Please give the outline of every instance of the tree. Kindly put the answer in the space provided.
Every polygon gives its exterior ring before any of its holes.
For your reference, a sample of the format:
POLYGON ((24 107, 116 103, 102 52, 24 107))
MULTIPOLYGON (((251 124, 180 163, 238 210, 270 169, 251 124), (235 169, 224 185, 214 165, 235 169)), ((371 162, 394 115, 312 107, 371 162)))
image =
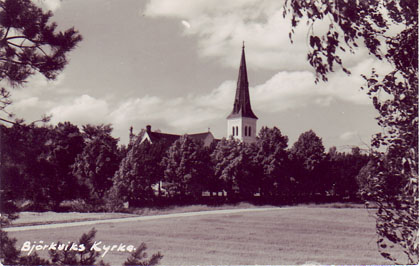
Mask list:
POLYGON ((159 142, 151 144, 147 141, 141 142, 142 138, 137 138, 121 162, 118 169, 113 178, 113 188, 123 202, 128 202, 131 204, 143 204, 154 199, 154 193, 153 186, 161 181, 163 177, 163 168, 160 163, 165 152, 165 146, 159 142))
POLYGON ((210 172, 206 162, 206 153, 202 142, 196 141, 185 135, 175 141, 167 151, 160 164, 164 167, 164 181, 163 188, 172 196, 180 195, 181 197, 186 196, 191 196, 196 199, 201 196, 206 179, 210 172))
MULTIPOLYGON (((45 12, 29 0, 0 0, 0 80, 6 79, 13 86, 21 85, 26 81, 28 77, 38 72, 45 76, 48 79, 54 79, 63 69, 68 62, 67 54, 82 40, 81 35, 73 28, 68 29, 63 32, 56 32, 57 27, 57 23, 48 23, 52 16, 52 12, 45 12)), ((11 104, 10 95, 9 91, 2 87, 0 95, 0 110, 4 110, 7 105, 11 104)))
POLYGON ((119 159, 119 153, 117 145, 118 140, 111 136, 112 128, 110 125, 101 125, 97 126, 87 125, 83 127, 85 143, 86 143, 82 153, 77 156, 73 168, 73 173, 77 178, 79 182, 85 189, 83 196, 83 198, 90 203, 97 204, 101 203, 106 191, 112 186, 112 178, 117 170, 120 162, 119 159))
POLYGON ((325 158, 324 147, 321 138, 316 135, 311 129, 309 131, 302 133, 292 147, 290 151, 290 158, 292 162, 292 170, 298 183, 299 183, 298 192, 308 195, 318 192, 322 193, 325 191, 321 191, 322 183, 321 177, 323 164, 325 158))
POLYGON ((362 168, 367 164, 369 160, 369 156, 361 153, 359 147, 353 147, 351 153, 337 152, 335 147, 331 147, 327 155, 328 165, 328 171, 327 169, 328 176, 325 177, 325 182, 330 191, 330 195, 341 197, 342 199, 345 198, 356 199, 359 189, 359 184, 357 180, 357 177, 362 168))
POLYGON ((1 152, 2 174, 1 176, 2 188, 1 198, 2 196, 2 212, 7 211, 8 207, 3 204, 11 201, 15 202, 16 200, 23 199, 31 200, 35 208, 40 209, 48 208, 53 199, 52 196, 55 192, 56 188, 56 183, 54 167, 49 160, 49 149, 47 145, 51 140, 52 132, 52 127, 38 127, 34 125, 24 125, 16 124, 9 128, 2 125, 1 130, 2 137, 1 142, 2 154, 1 152))
POLYGON ((155 254, 152 255, 150 259, 147 259, 148 255, 145 251, 147 247, 145 243, 143 243, 138 247, 137 247, 134 253, 125 261, 123 265, 125 266, 134 265, 149 266, 157 265, 159 262, 163 257, 159 252, 155 254))
POLYGON ((254 158, 256 151, 256 146, 243 143, 238 140, 232 139, 226 140, 224 137, 217 145, 210 157, 214 168, 214 175, 219 181, 221 183, 221 187, 227 192, 227 196, 231 199, 240 196, 243 198, 248 198, 252 197, 254 193, 258 192, 258 178, 254 174, 258 172, 254 158))
POLYGON ((68 200, 73 199, 80 195, 76 194, 80 189, 77 180, 72 173, 72 165, 74 164, 77 157, 83 151, 85 144, 82 134, 77 126, 68 122, 58 123, 50 132, 48 141, 44 144, 48 147, 47 159, 50 164, 53 171, 54 171, 54 175, 51 179, 51 184, 54 188, 51 197, 57 207, 63 200, 68 200))
MULTIPOLYGON (((289 0, 285 6, 285 13, 292 14, 292 27, 296 27, 302 18, 307 18, 312 29, 316 21, 324 20, 331 24, 326 34, 320 37, 315 35, 314 31, 308 32, 310 48, 307 59, 317 72, 316 82, 321 78, 327 81, 327 73, 333 71, 335 66, 342 66, 341 51, 352 51, 362 43, 377 60, 386 60, 394 68, 391 72, 381 76, 373 69, 371 74, 362 75, 366 80, 365 89, 372 100, 374 107, 379 111, 378 124, 383 128, 383 132, 376 135, 372 140, 372 172, 370 176, 374 184, 366 199, 375 202, 378 208, 376 215, 377 220, 378 246, 381 255, 393 261, 397 261, 388 248, 396 245, 402 248, 407 256, 408 263, 418 263, 418 135, 418 1, 401 1, 391 0, 369 1, 334 1, 330 0, 314 1, 289 0), (381 99, 381 93, 391 95, 386 99, 381 99)), ((343 67, 344 72, 350 72, 343 67)))
POLYGON ((25 199, 30 200, 36 209, 48 209, 52 207, 56 208, 63 200, 75 198, 79 188, 76 180, 72 174, 72 166, 77 155, 82 151, 84 144, 82 136, 77 127, 68 122, 60 123, 56 127, 46 126, 39 127, 33 124, 32 125, 16 124, 10 127, 1 126, 2 168, 1 183, 2 181, 2 202, 15 201, 25 199))
POLYGON ((287 136, 283 136, 280 130, 276 127, 272 128, 262 127, 259 133, 256 144, 257 150, 254 157, 262 171, 260 187, 262 196, 276 196, 281 190, 284 194, 289 187, 286 172, 287 172, 288 156, 287 146, 288 138, 287 136))

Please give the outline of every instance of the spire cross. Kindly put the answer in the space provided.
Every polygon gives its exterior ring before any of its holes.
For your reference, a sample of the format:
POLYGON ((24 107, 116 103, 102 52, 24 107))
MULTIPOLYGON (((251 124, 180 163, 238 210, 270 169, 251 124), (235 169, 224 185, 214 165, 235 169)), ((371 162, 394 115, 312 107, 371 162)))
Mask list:
POLYGON ((244 48, 244 42, 243 40, 243 44, 242 48, 244 48))

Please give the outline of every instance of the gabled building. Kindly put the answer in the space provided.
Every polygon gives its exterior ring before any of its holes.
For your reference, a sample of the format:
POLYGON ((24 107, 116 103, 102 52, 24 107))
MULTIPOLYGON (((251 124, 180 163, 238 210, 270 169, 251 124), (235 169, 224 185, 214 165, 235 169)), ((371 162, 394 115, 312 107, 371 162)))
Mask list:
MULTIPOLYGON (((147 141, 150 143, 163 142, 169 145, 173 143, 183 135, 180 135, 172 134, 157 132, 153 132, 150 125, 146 125, 146 130, 143 135, 141 142, 147 141)), ((193 134, 184 134, 191 138, 195 140, 202 141, 205 147, 207 147, 211 145, 211 144, 215 139, 213 135, 210 131, 206 132, 193 134)))

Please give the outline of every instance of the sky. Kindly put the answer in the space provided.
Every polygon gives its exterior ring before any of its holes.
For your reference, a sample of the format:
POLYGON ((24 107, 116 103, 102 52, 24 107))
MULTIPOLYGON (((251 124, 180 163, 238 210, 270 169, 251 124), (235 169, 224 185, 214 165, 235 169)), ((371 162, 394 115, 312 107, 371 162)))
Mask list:
MULTIPOLYGON (((278 127, 289 138, 289 148, 297 140, 300 134, 311 129, 322 139, 325 147, 337 146, 340 151, 355 145, 368 148, 372 134, 380 131, 375 120, 377 113, 365 92, 360 89, 365 83, 360 74, 368 74, 373 66, 379 73, 389 70, 388 66, 369 55, 366 50, 360 49, 354 54, 343 54, 343 63, 353 74, 349 76, 338 70, 329 75, 329 82, 314 83, 315 78, 314 71, 306 59, 308 48, 307 27, 304 23, 296 29, 292 44, 289 39, 290 18, 283 18, 282 0, 242 0, 238 1, 204 0, 39 0, 38 4, 54 13, 52 20, 56 22, 61 30, 74 26, 83 36, 83 40, 69 55, 70 62, 56 80, 48 81, 38 74, 30 78, 22 88, 11 89, 13 102, 9 110, 29 122, 40 118, 42 114, 52 115, 51 124, 68 121, 78 125, 91 124, 113 124, 113 134, 123 144, 128 143, 129 129, 132 125, 136 134, 149 123, 153 130, 177 134, 205 132, 209 129, 216 138, 226 137, 227 116, 232 110, 242 44, 244 40, 250 88, 251 104, 255 114, 259 117, 258 126, 278 127)), ((321 22, 314 28, 319 31, 325 30, 325 25, 321 22)))

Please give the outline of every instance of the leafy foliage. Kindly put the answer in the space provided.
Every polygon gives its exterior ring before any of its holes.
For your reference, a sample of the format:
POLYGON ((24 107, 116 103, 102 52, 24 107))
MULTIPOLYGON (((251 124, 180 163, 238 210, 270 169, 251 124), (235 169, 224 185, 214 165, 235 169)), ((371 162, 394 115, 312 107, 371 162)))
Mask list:
POLYGON ((118 196, 117 196, 121 201, 139 204, 149 202, 153 199, 154 193, 152 186, 161 181, 163 177, 163 169, 160 163, 165 152, 165 146, 160 143, 151 144, 146 141, 141 144, 141 137, 136 140, 120 163, 119 168, 113 178, 113 188, 118 196))
POLYGON ((163 257, 159 252, 155 254, 153 254, 151 258, 147 260, 148 254, 144 251, 148 248, 147 247, 145 243, 142 243, 130 257, 125 261, 123 265, 127 266, 132 265, 136 265, 149 266, 157 265, 159 262, 163 257))
POLYGON ((81 153, 85 146, 83 137, 78 127, 68 122, 60 123, 51 130, 50 131, 50 137, 45 144, 48 149, 47 159, 51 166, 50 166, 54 171, 54 178, 50 181, 55 188, 52 192, 56 192, 51 197, 57 206, 60 202, 64 200, 74 199, 78 197, 76 191, 81 190, 77 183, 77 179, 72 174, 72 166, 75 162, 76 157, 81 153))
POLYGON ((82 152, 78 154, 75 162, 73 166, 73 173, 77 178, 79 182, 85 189, 85 193, 82 198, 97 204, 102 199, 106 192, 112 185, 112 178, 117 169, 119 164, 118 139, 113 138, 111 135, 112 129, 110 125, 101 125, 97 126, 88 125, 83 126, 84 136, 86 144, 82 152))
POLYGON ((324 153, 325 149, 323 145, 322 141, 311 129, 309 131, 302 133, 294 144, 290 151, 293 158, 300 162, 305 170, 311 171, 320 164, 320 162, 324 159, 325 155, 324 153))
POLYGON ((298 184, 298 188, 299 193, 308 195, 316 192, 320 192, 323 182, 321 175, 323 172, 325 156, 323 143, 321 138, 316 135, 312 130, 310 130, 301 134, 290 150, 291 168, 294 178, 298 184))
POLYGON ((205 179, 209 172, 209 170, 206 164, 207 159, 206 152, 203 146, 203 143, 193 140, 187 136, 183 136, 174 142, 171 147, 167 150, 166 154, 163 158, 161 163, 164 168, 164 182, 163 186, 171 196, 181 195, 182 196, 187 196, 189 195, 196 198, 200 196, 204 188, 203 184, 207 183, 205 179))
POLYGON ((327 184, 331 189, 329 194, 336 196, 347 197, 351 199, 356 199, 360 187, 364 186, 363 182, 359 182, 360 172, 363 172, 369 160, 369 156, 362 153, 358 147, 354 147, 350 153, 337 152, 336 147, 331 147, 327 155, 328 161, 328 168, 327 172, 330 177, 325 179, 324 184, 327 184))
POLYGON ((225 140, 227 139, 223 139, 218 143, 211 156, 214 167, 214 175, 221 183, 224 190, 228 193, 228 197, 234 198, 238 196, 244 198, 248 198, 258 191, 258 178, 253 175, 257 172, 257 166, 254 160, 254 156, 256 149, 256 145, 248 145, 237 140, 233 139, 225 140))
POLYGON ((2 165, 3 169, 2 182, 4 193, 6 193, 1 195, 9 200, 16 200, 25 198, 31 200, 41 209, 51 205, 57 206, 63 199, 71 199, 74 195, 70 192, 77 189, 75 180, 71 174, 71 167, 77 154, 80 152, 83 146, 83 140, 77 127, 67 122, 65 123, 60 123, 55 127, 38 127, 33 124, 28 125, 20 124, 16 124, 9 128, 4 126, 1 127, 2 140, 2 165))
POLYGON ((2 263, 12 265, 17 265, 19 261, 19 257, 20 251, 15 248, 15 245, 17 240, 15 239, 8 238, 7 233, 2 230, 0 230, 0 259, 2 263))
POLYGON ((260 131, 258 136, 256 145, 257 149, 254 159, 260 167, 262 171, 260 184, 262 196, 267 195, 275 196, 280 190, 284 193, 290 188, 287 176, 288 170, 288 154, 287 147, 288 137, 282 135, 281 131, 276 127, 272 128, 263 127, 260 131))
MULTIPOLYGON (((26 82, 27 78, 36 73, 40 73, 48 79, 55 79, 58 74, 63 70, 68 61, 67 55, 82 40, 82 36, 73 28, 68 29, 63 32, 57 30, 57 24, 48 22, 52 16, 52 12, 44 12, 30 0, 0 0, 0 80, 6 80, 13 86, 21 85, 26 82)), ((5 88, 0 88, 0 110, 11 118, 14 114, 7 112, 6 107, 12 103, 9 90, 5 88)), ((6 119, 0 118, 4 122, 12 122, 6 119)), ((48 121, 47 116, 42 119, 48 121)))
MULTIPOLYGON (((388 248, 398 246, 402 248, 407 256, 408 263, 418 263, 418 135, 418 1, 400 1, 392 0, 370 1, 334 1, 330 0, 314 1, 290 0, 285 4, 285 13, 292 13, 292 27, 296 27, 302 18, 307 19, 312 28, 315 22, 322 20, 329 21, 330 26, 326 35, 316 36, 313 31, 308 32, 310 48, 307 59, 317 72, 316 80, 327 80, 327 73, 333 71, 336 65, 342 66, 340 51, 353 51, 362 42, 369 52, 379 60, 385 60, 390 63, 394 70, 382 77, 373 69, 370 75, 363 75, 367 83, 365 88, 379 114, 378 123, 383 129, 383 133, 379 133, 372 139, 373 158, 369 168, 371 171, 370 175, 365 175, 372 179, 370 189, 364 193, 366 199, 375 202, 378 208, 377 218, 378 247, 382 256, 396 262, 396 259, 388 248), (381 99, 381 93, 389 95, 388 99, 381 99), (388 240, 392 245, 384 244, 388 240)), ((350 72, 343 67, 344 72, 350 72)))
POLYGON ((2 0, 0 3, 0 67, 0 79, 6 78, 13 85, 20 84, 24 82, 28 77, 36 72, 41 72, 47 79, 54 79, 57 75, 64 67, 68 61, 66 54, 73 49, 82 38, 73 27, 63 32, 56 32, 57 24, 48 22, 53 12, 44 12, 29 0, 2 0))
MULTIPOLYGON (((97 232, 93 227, 87 234, 83 234, 78 241, 77 246, 78 247, 82 245, 85 247, 84 251, 67 250, 65 249, 60 251, 58 250, 50 250, 49 253, 51 260, 52 264, 57 265, 94 265, 96 261, 100 254, 98 252, 91 248, 94 243, 94 238, 97 232)), ((104 265, 104 261, 100 261, 98 265, 104 265)), ((68 245, 72 246, 73 242, 68 245)), ((56 245, 59 246, 60 242, 56 245)))

